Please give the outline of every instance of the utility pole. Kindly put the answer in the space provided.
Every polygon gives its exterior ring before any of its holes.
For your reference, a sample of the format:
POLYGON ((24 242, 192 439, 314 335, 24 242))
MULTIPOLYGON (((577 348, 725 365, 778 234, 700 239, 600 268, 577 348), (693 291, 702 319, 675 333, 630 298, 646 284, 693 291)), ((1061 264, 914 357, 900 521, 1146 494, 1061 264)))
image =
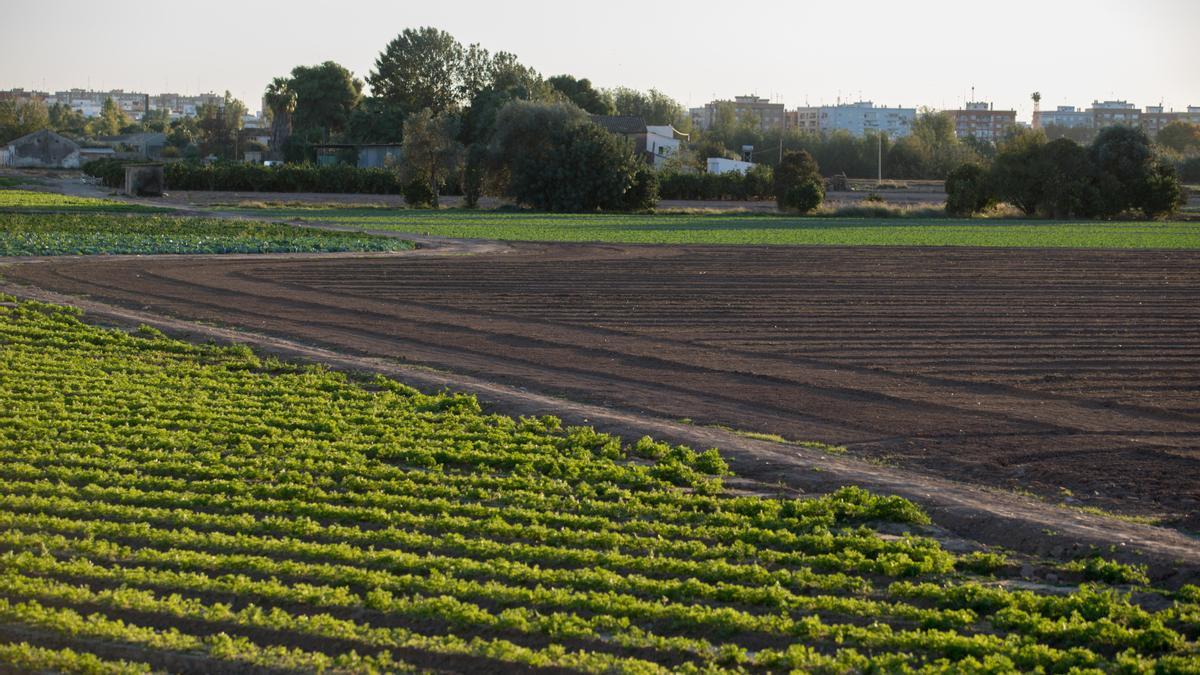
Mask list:
POLYGON ((881 129, 877 130, 878 152, 878 176, 877 187, 881 186, 882 182, 882 139, 883 133, 881 129))

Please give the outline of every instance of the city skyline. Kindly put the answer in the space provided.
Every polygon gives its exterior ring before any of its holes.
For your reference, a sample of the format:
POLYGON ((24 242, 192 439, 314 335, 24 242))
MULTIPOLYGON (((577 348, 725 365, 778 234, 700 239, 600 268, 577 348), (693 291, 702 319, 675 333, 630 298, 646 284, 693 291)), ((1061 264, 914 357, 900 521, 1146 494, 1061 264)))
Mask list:
POLYGON ((446 30, 465 44, 475 42, 492 51, 509 51, 545 76, 566 73, 591 79, 599 87, 656 88, 689 107, 751 93, 794 107, 866 100, 889 106, 957 108, 971 98, 1018 111, 1018 119, 1030 120, 1032 90, 1041 91, 1043 109, 1114 99, 1181 110, 1200 103, 1200 87, 1184 64, 1200 62, 1200 47, 1188 39, 1190 27, 1200 23, 1200 5, 1179 0, 1153 0, 1134 7, 1113 1, 1056 3, 1052 6, 1019 0, 986 15, 938 0, 900 6, 866 1, 849 21, 830 6, 803 7, 769 3, 744 22, 745 31, 729 33, 728 12, 713 3, 699 3, 680 13, 643 12, 640 4, 617 0, 585 16, 555 3, 532 1, 495 5, 467 2, 455 10, 376 3, 292 2, 286 15, 273 8, 218 1, 210 5, 219 11, 187 14, 187 25, 172 11, 130 17, 97 15, 93 7, 73 0, 48 5, 19 0, 0 7, 0 19, 15 29, 0 47, 0 87, 51 91, 80 88, 195 94, 229 90, 255 111, 266 83, 297 65, 334 60, 364 80, 381 48, 403 28, 430 25, 446 30), (97 36, 120 36, 99 46, 63 51, 63 42, 84 44, 97 36), (55 40, 46 40, 41 30, 20 31, 20 25, 55 26, 55 40), (179 30, 187 30, 197 46, 177 47, 179 30), (332 29, 322 18, 334 7, 340 16, 332 29), (990 36, 1009 34, 1012 40, 989 40, 990 36), (819 29, 840 22, 843 31, 819 29))

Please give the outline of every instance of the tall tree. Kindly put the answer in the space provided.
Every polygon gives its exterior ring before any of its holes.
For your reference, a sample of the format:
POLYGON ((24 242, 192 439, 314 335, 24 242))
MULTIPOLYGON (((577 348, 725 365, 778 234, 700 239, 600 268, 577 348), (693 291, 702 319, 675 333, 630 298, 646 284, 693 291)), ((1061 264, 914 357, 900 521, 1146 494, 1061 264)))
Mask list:
POLYGON ((616 109, 611 96, 604 92, 593 88, 591 81, 587 78, 579 79, 567 74, 547 78, 547 82, 553 89, 562 94, 565 98, 589 113, 601 115, 613 115, 616 109))
POLYGON ((201 146, 201 151, 206 154, 213 154, 224 159, 235 159, 238 151, 238 133, 242 125, 242 118, 247 112, 246 105, 226 91, 222 104, 204 104, 197 112, 201 146))
POLYGON ((344 67, 332 61, 327 61, 315 66, 298 66, 292 70, 288 88, 295 96, 295 109, 292 116, 293 127, 304 130, 320 129, 325 140, 334 134, 340 134, 346 129, 352 112, 361 99, 363 83, 344 67))
POLYGON ((446 112, 435 114, 428 109, 409 115, 404 124, 404 139, 403 146, 404 172, 406 180, 420 180, 426 183, 433 195, 432 206, 438 207, 438 196, 448 177, 459 171, 463 158, 463 147, 458 141, 458 120, 446 112))
POLYGON ((367 78, 374 96, 396 106, 406 115, 428 108, 435 113, 456 109, 463 94, 463 72, 465 52, 461 44, 450 34, 432 27, 423 27, 418 29, 406 29, 390 42, 376 59, 374 68, 367 78))
POLYGON ((264 101, 271 116, 271 126, 272 130, 271 145, 275 153, 281 153, 291 133, 292 127, 292 118, 296 108, 297 98, 295 92, 292 88, 290 79, 276 76, 268 86, 265 92, 264 101))
POLYGON ((0 143, 5 143, 16 138, 50 127, 50 120, 47 108, 41 101, 32 100, 26 101, 5 100, 0 102, 0 143))
POLYGON ((1185 154, 1196 152, 1200 152, 1200 124, 1196 124, 1182 121, 1176 121, 1169 124, 1159 131, 1155 140, 1159 144, 1185 154))
POLYGON ((624 87, 619 87, 607 92, 611 97, 618 115, 641 116, 649 125, 672 125, 683 130, 690 129, 690 119, 685 108, 672 98, 655 89, 644 92, 624 87))
POLYGON ((93 134, 100 136, 110 136, 119 134, 122 128, 129 124, 129 119, 113 98, 109 97, 105 100, 102 106, 100 114, 93 122, 93 134))
POLYGON ((87 121, 81 112, 73 109, 68 104, 56 103, 49 108, 49 125, 59 133, 75 136, 83 136, 85 132, 87 121))

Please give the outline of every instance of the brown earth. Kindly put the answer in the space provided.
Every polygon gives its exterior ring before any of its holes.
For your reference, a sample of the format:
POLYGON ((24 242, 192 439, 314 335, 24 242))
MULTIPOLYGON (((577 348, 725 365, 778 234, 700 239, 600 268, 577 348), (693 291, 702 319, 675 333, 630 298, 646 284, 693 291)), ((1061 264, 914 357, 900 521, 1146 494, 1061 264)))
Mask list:
POLYGON ((976 484, 1030 490, 1054 499, 1131 513, 1167 516, 1186 530, 1200 525, 1200 252, 981 249, 673 247, 530 244, 463 257, 426 250, 417 255, 362 257, 224 258, 180 257, 57 259, 3 269, 4 279, 134 309, 288 338, 347 354, 393 359, 616 410, 847 445, 853 455, 976 484))

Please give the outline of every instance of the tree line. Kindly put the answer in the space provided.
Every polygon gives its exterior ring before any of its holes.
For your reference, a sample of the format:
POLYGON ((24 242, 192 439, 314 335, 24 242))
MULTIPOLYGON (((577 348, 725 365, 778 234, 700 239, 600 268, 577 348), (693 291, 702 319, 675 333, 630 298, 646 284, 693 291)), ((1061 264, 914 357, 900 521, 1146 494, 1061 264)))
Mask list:
POLYGON ((1184 192, 1175 166, 1157 154, 1148 136, 1140 129, 1123 126, 1113 126, 1100 131, 1089 145, 1085 146, 1067 138, 1048 139, 1042 130, 1022 130, 1013 134, 1001 144, 994 158, 988 163, 968 162, 952 170, 946 180, 947 210, 951 215, 968 216, 988 209, 999 202, 1010 203, 1026 215, 1054 218, 1114 218, 1135 212, 1148 218, 1164 217, 1175 213, 1184 203, 1184 192))

